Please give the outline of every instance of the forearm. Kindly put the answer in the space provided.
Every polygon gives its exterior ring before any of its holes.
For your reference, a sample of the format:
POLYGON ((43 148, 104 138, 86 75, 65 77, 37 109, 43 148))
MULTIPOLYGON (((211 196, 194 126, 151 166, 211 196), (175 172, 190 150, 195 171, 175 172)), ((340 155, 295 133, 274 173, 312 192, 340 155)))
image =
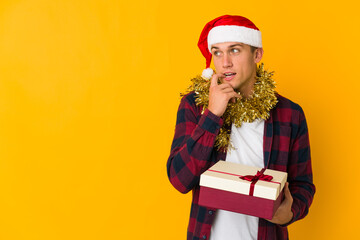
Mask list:
POLYGON ((178 117, 178 119, 184 119, 184 121, 178 121, 175 131, 175 135, 172 146, 170 155, 167 164, 167 171, 169 179, 173 186, 180 192, 185 193, 191 190, 199 181, 199 177, 201 173, 210 167, 214 146, 215 140, 221 126, 222 122, 221 118, 213 114, 209 110, 205 110, 204 114, 201 116, 198 122, 196 122, 196 117, 193 112, 189 112, 189 105, 180 107, 178 117), (187 111, 183 111, 182 109, 187 109, 187 111))
POLYGON ((291 181, 289 187, 292 194, 294 200, 291 208, 294 215, 292 220, 289 224, 305 217, 308 213, 310 206, 312 203, 315 192, 315 187, 312 181, 299 181, 293 180, 295 181, 291 181))
POLYGON ((315 192, 315 186, 313 183, 313 175, 312 170, 310 149, 308 131, 306 122, 305 117, 301 110, 300 118, 300 122, 298 131, 297 136, 292 146, 292 150, 290 156, 290 163, 288 167, 288 176, 289 188, 293 198, 293 203, 291 209, 294 215, 291 221, 287 225, 293 222, 304 218, 307 214, 312 203, 315 192))

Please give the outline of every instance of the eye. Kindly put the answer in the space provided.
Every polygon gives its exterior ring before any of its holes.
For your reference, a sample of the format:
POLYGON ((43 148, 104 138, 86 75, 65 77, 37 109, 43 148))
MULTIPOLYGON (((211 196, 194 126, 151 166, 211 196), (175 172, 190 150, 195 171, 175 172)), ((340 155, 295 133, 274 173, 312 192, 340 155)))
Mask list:
POLYGON ((231 51, 232 53, 236 53, 240 52, 240 50, 236 48, 232 48, 231 51))
POLYGON ((216 56, 220 56, 221 52, 220 54, 220 51, 215 51, 217 50, 213 51, 213 55, 216 56))

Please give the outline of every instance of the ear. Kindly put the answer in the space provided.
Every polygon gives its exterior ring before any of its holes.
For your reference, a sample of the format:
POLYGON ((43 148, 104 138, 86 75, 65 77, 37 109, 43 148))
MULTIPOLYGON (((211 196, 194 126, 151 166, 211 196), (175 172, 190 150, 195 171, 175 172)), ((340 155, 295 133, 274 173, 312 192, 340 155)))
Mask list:
POLYGON ((255 63, 259 63, 261 60, 264 52, 263 48, 258 48, 255 50, 254 57, 254 61, 255 63))

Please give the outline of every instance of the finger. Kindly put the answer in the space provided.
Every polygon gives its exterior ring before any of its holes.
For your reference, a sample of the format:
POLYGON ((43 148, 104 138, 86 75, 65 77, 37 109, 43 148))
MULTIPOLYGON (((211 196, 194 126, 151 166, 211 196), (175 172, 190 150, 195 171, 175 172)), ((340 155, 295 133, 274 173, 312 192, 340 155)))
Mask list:
POLYGON ((229 87, 231 88, 227 88, 221 89, 221 92, 226 93, 236 93, 233 88, 229 87))
POLYGON ((223 83, 217 86, 219 86, 219 89, 227 89, 225 88, 233 89, 231 85, 228 83, 223 83))
POLYGON ((226 93, 227 95, 228 101, 230 101, 234 103, 236 102, 236 98, 241 98, 241 96, 237 93, 233 91, 231 92, 226 93))
POLYGON ((218 74, 214 74, 211 79, 211 82, 210 87, 217 86, 218 84, 218 80, 220 75, 218 74))
POLYGON ((239 98, 241 99, 242 98, 241 95, 234 91, 233 90, 232 97, 239 98))
POLYGON ((223 80, 223 78, 226 76, 222 74, 218 74, 218 80, 219 80, 221 84, 225 83, 223 80))

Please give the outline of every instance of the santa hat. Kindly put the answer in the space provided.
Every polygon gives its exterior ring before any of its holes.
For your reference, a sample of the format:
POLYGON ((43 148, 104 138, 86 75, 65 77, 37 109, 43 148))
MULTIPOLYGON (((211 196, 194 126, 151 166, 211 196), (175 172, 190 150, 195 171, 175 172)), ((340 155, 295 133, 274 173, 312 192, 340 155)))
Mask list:
POLYGON ((211 60, 212 56, 211 51, 211 47, 213 44, 225 42, 238 42, 250 45, 255 47, 262 48, 262 42, 261 33, 254 23, 245 17, 239 16, 224 15, 213 20, 206 24, 201 34, 199 39, 198 46, 201 52, 206 60, 206 68, 203 72, 202 77, 206 79, 210 79, 213 73, 213 71, 210 67, 211 60))

